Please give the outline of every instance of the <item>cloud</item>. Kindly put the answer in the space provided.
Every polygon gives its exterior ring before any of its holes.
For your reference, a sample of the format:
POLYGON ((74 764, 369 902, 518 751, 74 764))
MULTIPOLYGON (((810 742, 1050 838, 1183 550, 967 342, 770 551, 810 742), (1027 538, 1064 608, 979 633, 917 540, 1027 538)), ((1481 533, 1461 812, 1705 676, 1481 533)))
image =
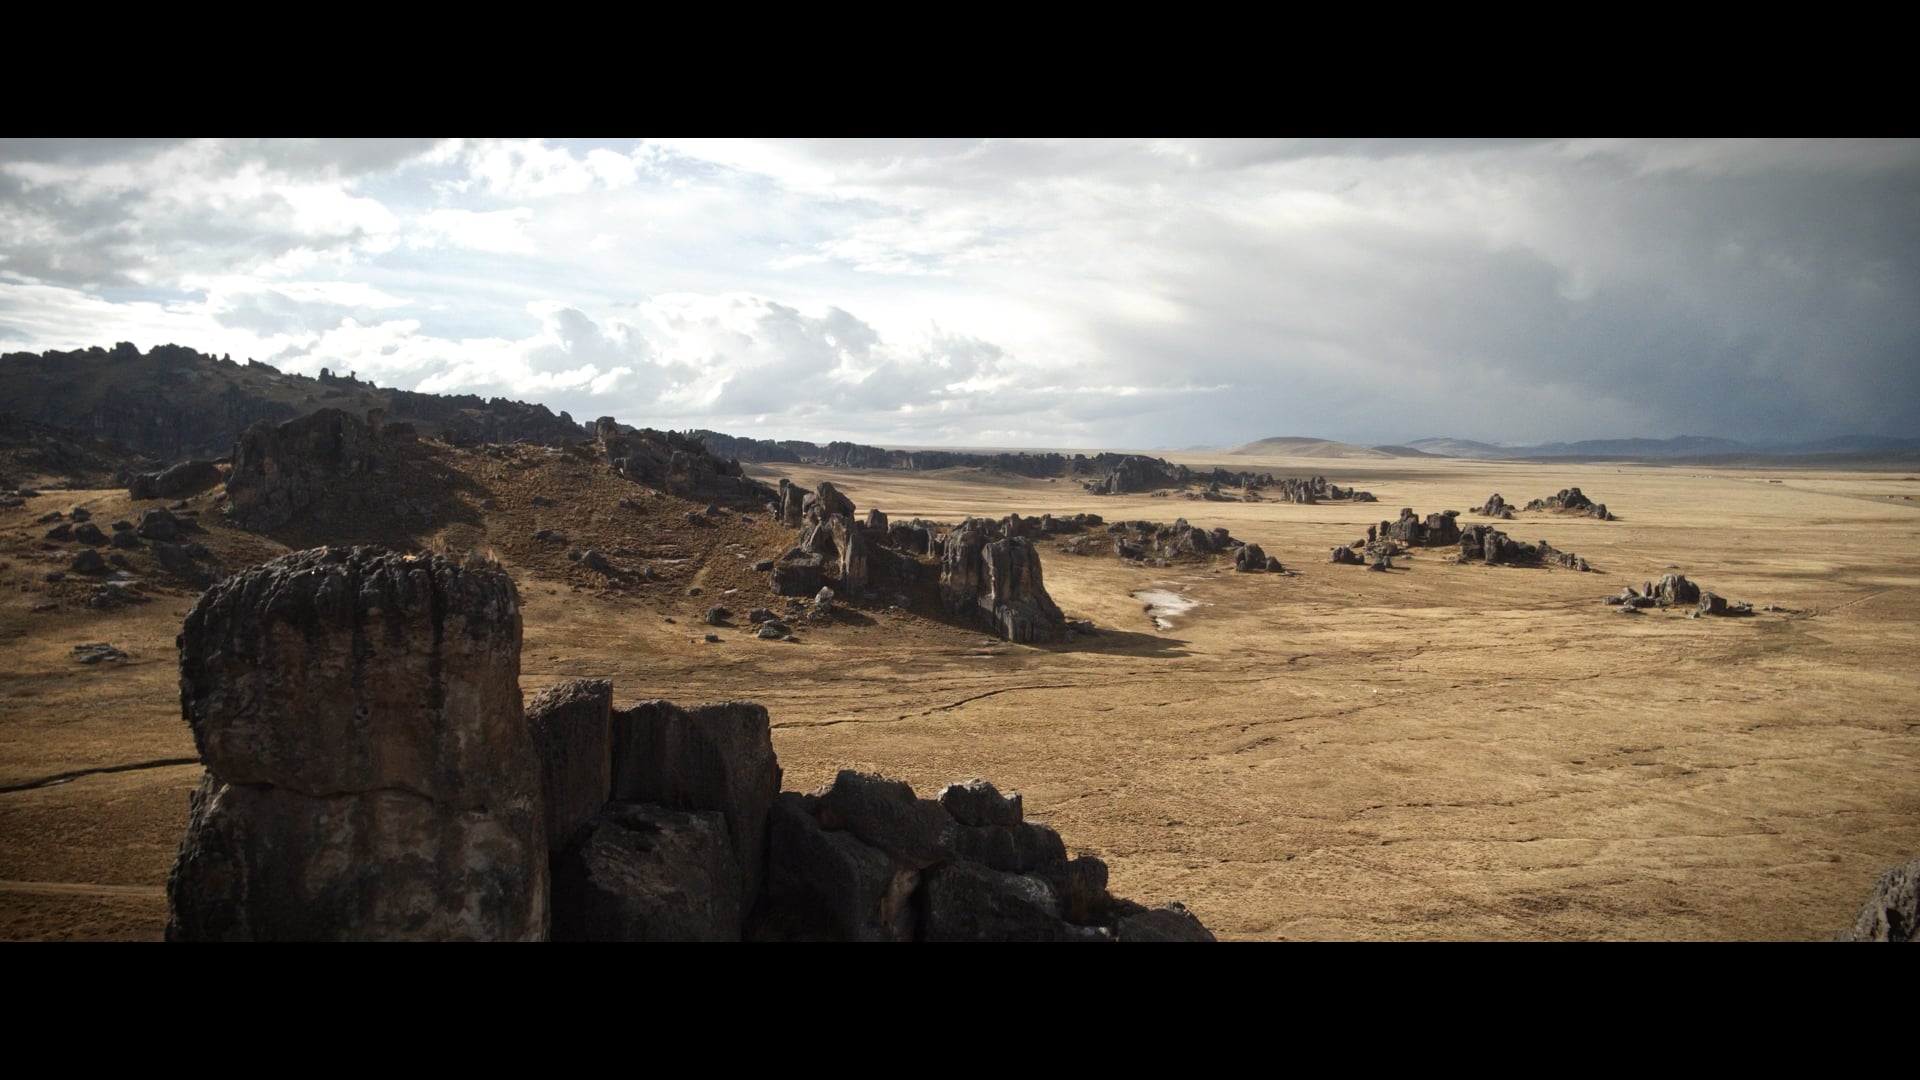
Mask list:
POLYGON ((535 245, 524 229, 533 216, 532 209, 522 208, 483 212, 460 209, 438 209, 423 215, 416 220, 417 233, 409 242, 415 246, 430 246, 439 242, 476 251, 499 253, 531 253, 535 245))
POLYGON ((1379 443, 1441 434, 1501 441, 1672 434, 1813 438, 1856 431, 1920 435, 1920 319, 1909 299, 1920 294, 1920 145, 1910 140, 961 140, 781 141, 7 141, 0 158, 0 332, 40 348, 152 335, 288 363, 382 372, 383 383, 544 399, 658 426, 732 426, 743 434, 904 442, 1178 446, 1300 433, 1379 443))

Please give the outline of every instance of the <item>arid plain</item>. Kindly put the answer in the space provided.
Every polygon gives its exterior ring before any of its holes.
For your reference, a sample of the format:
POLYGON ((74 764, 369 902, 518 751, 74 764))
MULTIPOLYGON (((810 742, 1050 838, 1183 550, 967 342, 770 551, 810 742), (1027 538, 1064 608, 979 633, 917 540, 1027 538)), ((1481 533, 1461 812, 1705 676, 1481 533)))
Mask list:
MULTIPOLYGON (((780 643, 724 628, 719 643, 701 641, 698 614, 718 595, 739 608, 772 600, 748 561, 775 555, 791 534, 768 521, 741 525, 686 561, 692 576, 648 593, 594 591, 508 542, 526 529, 519 490, 493 489, 499 510, 446 525, 441 543, 497 546, 524 599, 523 691, 575 676, 613 677, 618 701, 755 699, 769 707, 787 788, 810 789, 848 766, 908 780, 923 794, 975 775, 1024 794, 1027 814, 1111 866, 1113 891, 1151 904, 1180 899, 1223 939, 1819 939, 1848 926, 1881 872, 1920 853, 1920 481, 1912 474, 1682 465, 1493 463, 1431 458, 1267 458, 1191 452, 1171 460, 1329 479, 1373 491, 1379 503, 1212 502, 1154 495, 1090 496, 1074 484, 955 469, 926 473, 750 465, 759 479, 831 480, 858 505, 901 519, 1078 513, 1224 527, 1281 560, 1293 574, 1235 573, 1230 560, 1155 569, 1043 547, 1045 584, 1069 618, 1093 620, 1100 633, 1062 645, 1028 648, 918 615, 876 609, 780 643), (1518 505, 1573 485, 1608 505, 1619 521, 1526 512, 1499 528, 1586 557, 1595 572, 1456 564, 1449 549, 1421 550, 1386 574, 1327 562, 1327 552, 1402 508, 1471 511, 1496 491, 1518 505), (1739 618, 1687 618, 1676 608, 1623 618, 1600 599, 1673 570, 1728 598, 1784 608, 1739 618), (1135 593, 1171 591, 1196 604, 1159 629, 1135 593)), ((179 704, 174 638, 191 593, 110 612, 33 613, 29 573, 15 564, 0 603, 0 938, 158 939, 165 917, 164 886, 199 770, 179 704), (109 641, 130 655, 119 664, 76 665, 74 644, 109 641)), ((24 545, 36 514, 78 503, 120 515, 126 492, 49 492, 0 521, 11 545, 24 545)), ((207 543, 230 557, 268 557, 287 545, 217 534, 207 543)))

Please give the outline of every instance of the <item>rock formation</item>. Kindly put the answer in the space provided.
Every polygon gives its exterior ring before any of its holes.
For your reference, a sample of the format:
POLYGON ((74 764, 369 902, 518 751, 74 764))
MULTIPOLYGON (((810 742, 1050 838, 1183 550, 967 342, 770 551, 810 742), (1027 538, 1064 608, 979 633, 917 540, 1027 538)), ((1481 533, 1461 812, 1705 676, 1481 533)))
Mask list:
POLYGON ((499 568, 361 547, 298 552, 237 575, 206 592, 188 614, 180 636, 182 706, 206 770, 192 801, 190 824, 168 883, 170 940, 363 939, 543 939, 548 929, 547 845, 539 772, 521 705, 517 676, 521 625, 515 585, 499 568))
POLYGON ((776 491, 745 476, 737 460, 716 458, 700 440, 675 432, 627 428, 611 417, 601 417, 594 424, 594 447, 615 470, 633 481, 689 499, 733 505, 762 505, 775 497, 776 491))
POLYGON ((1435 547, 1452 546, 1459 542, 1461 534, 1457 521, 1458 511, 1450 510, 1428 515, 1423 521, 1410 508, 1403 508, 1395 521, 1382 521, 1377 528, 1378 539, 1390 539, 1408 547, 1431 546, 1435 547))
POLYGON ((1529 511, 1552 511, 1577 513, 1603 520, 1614 520, 1605 505, 1591 501, 1576 487, 1564 489, 1549 498, 1531 500, 1524 508, 1529 511))
MULTIPOLYGON (((656 700, 615 709, 611 682, 573 679, 542 691, 522 712, 518 684, 520 621, 513 583, 494 565, 355 548, 300 552, 238 575, 209 591, 190 613, 180 637, 182 702, 206 767, 169 885, 168 940, 521 939, 616 941, 768 940, 1213 941, 1212 935, 1178 903, 1151 910, 1108 893, 1106 865, 1088 855, 1072 859, 1052 828, 1024 820, 1023 800, 975 779, 926 800, 898 780, 846 771, 814 794, 783 792, 766 709, 744 701, 686 708, 656 700)), ((1001 573, 988 556, 987 589, 1001 573)))
POLYGON ((1060 640, 1065 634, 1065 616, 1044 589, 1038 549, 1030 539, 1018 536, 995 537, 994 524, 984 519, 967 519, 945 538, 940 574, 940 594, 951 611, 972 614, 994 628, 1005 639, 1019 643, 1046 643, 1060 640))
POLYGON ((144 473, 134 476, 128 486, 130 496, 135 499, 175 499, 199 493, 221 482, 222 476, 217 463, 206 460, 189 460, 157 472, 144 473))
POLYGON ((1559 551, 1544 540, 1534 544, 1513 540, 1505 533, 1486 523, 1467 526, 1460 534, 1458 562, 1482 561, 1489 565, 1553 565, 1584 572, 1591 569, 1586 560, 1572 553, 1559 551))
POLYGON ((269 531, 285 525, 328 496, 342 478, 372 471, 385 463, 380 452, 386 433, 338 409, 327 408, 277 425, 262 422, 245 429, 233 449, 233 465, 226 481, 227 515, 239 527, 255 531, 269 531))
POLYGON ((1687 613, 1690 617, 1713 616, 1747 616, 1753 614, 1753 605, 1746 601, 1730 601, 1710 591, 1705 590, 1682 574, 1669 572, 1656 581, 1646 582, 1639 590, 1629 586, 1616 595, 1603 598, 1603 603, 1620 608, 1624 614, 1650 608, 1688 607, 1694 609, 1687 613))
POLYGON ((1920 942, 1920 857, 1892 869, 1881 877, 1852 927, 1836 935, 1834 940, 1856 942, 1920 942))
POLYGON ((1497 493, 1493 493, 1485 504, 1473 512, 1483 516, 1504 519, 1512 519, 1514 515, 1513 508, 1497 493))

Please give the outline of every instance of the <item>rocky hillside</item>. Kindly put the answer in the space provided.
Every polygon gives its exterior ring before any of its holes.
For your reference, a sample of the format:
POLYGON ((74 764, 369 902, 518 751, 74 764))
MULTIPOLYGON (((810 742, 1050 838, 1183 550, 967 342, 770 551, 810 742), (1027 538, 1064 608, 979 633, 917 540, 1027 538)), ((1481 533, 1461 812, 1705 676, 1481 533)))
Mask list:
POLYGON ((67 429, 77 435, 119 443, 135 451, 171 462, 191 458, 226 458, 241 432, 258 421, 280 422, 330 406, 360 414, 380 408, 391 421, 414 424, 421 434, 467 441, 504 443, 520 440, 549 444, 587 438, 587 430, 565 413, 556 416, 543 405, 465 395, 432 395, 385 388, 323 370, 319 379, 293 374, 256 361, 241 363, 175 345, 161 345, 144 354, 127 342, 110 350, 98 347, 68 352, 10 353, 0 357, 0 410, 27 422, 67 429))

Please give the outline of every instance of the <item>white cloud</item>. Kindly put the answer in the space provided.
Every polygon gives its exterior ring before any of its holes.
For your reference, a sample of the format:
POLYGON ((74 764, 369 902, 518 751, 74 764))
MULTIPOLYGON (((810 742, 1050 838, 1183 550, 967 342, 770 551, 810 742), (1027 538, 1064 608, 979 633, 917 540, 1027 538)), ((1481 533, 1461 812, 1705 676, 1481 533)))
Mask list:
POLYGON ((500 253, 532 253, 535 245, 524 229, 533 216, 532 209, 521 207, 508 210, 479 212, 462 209, 439 209, 420 216, 415 223, 418 231, 409 242, 411 246, 430 246, 441 243, 477 251, 500 253))

